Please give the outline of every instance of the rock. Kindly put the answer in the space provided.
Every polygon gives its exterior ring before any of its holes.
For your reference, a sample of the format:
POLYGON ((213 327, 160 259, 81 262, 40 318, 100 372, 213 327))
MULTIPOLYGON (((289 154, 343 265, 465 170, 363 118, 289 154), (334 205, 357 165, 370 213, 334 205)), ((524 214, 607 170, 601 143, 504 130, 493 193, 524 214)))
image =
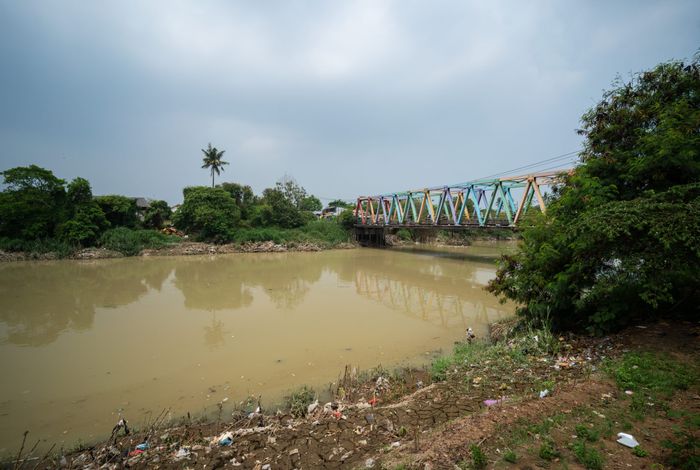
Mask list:
POLYGON ((375 460, 373 458, 369 458, 365 460, 365 468, 374 468, 375 464, 375 460))
POLYGON ((289 456, 297 455, 299 454, 299 450, 296 448, 294 449, 289 452, 289 456))
POLYGON ((261 470, 269 470, 271 469, 271 465, 269 464, 264 464, 263 466, 262 464, 261 470))

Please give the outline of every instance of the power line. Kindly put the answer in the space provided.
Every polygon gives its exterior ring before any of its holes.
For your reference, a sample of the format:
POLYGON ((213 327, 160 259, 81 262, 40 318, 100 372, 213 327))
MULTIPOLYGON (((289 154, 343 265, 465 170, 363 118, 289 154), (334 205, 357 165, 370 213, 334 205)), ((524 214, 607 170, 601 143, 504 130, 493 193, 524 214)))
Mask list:
POLYGON ((579 153, 581 151, 577 150, 555 156, 544 160, 523 166, 484 177, 478 179, 485 179, 499 177, 518 171, 520 171, 532 168, 556 161, 561 160, 568 160, 574 155, 579 153))

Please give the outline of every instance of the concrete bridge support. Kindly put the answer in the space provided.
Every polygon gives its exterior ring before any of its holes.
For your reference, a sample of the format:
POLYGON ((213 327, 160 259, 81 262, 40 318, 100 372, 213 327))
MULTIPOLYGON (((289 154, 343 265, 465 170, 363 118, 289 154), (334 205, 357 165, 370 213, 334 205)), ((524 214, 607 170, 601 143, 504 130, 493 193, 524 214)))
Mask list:
POLYGON ((386 231, 384 227, 364 227, 356 226, 354 230, 355 239, 361 246, 376 247, 382 248, 386 246, 386 231))

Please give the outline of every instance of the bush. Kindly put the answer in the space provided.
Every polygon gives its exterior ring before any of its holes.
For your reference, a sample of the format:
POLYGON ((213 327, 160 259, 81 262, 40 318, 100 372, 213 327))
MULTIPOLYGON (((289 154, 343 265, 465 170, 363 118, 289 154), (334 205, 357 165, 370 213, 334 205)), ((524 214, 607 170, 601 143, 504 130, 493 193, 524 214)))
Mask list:
POLYGON ((140 230, 123 227, 119 227, 107 231, 103 234, 100 240, 100 245, 105 248, 120 252, 127 256, 133 256, 137 255, 145 248, 151 248, 155 249, 164 247, 179 242, 179 237, 173 236, 165 235, 155 231, 142 229, 140 230))
POLYGON ((173 217, 173 222, 178 229, 191 233, 197 234, 200 239, 217 242, 229 241, 234 229, 240 220, 240 212, 235 202, 229 193, 222 188, 198 187, 191 187, 183 189, 184 201, 182 205, 173 217))
POLYGON ((293 392, 285 398, 285 406, 295 418, 300 418, 305 417, 307 413, 309 405, 314 401, 315 395, 314 390, 304 385, 302 388, 293 392))
POLYGON ((134 198, 118 195, 106 195, 104 196, 96 196, 94 199, 102 210, 110 224, 112 228, 121 227, 134 227, 138 224, 137 209, 136 203, 134 198))
POLYGON ((583 163, 555 189, 546 215, 538 218, 534 226, 524 231, 520 252, 503 257, 496 278, 488 285, 491 291, 522 304, 518 313, 535 320, 550 312, 554 328, 586 328, 594 333, 612 330, 643 318, 656 317, 669 313, 696 320, 700 293, 697 287, 700 267, 700 219, 688 215, 700 213, 700 95, 700 65, 697 60, 691 63, 672 62, 640 74, 629 83, 619 84, 604 96, 600 103, 583 116, 583 128, 580 132, 586 139, 581 157, 583 163))
POLYGON ((603 459, 599 452, 595 449, 586 445, 585 440, 576 440, 571 446, 573 452, 577 459, 586 469, 593 470, 599 470, 603 468, 603 459))

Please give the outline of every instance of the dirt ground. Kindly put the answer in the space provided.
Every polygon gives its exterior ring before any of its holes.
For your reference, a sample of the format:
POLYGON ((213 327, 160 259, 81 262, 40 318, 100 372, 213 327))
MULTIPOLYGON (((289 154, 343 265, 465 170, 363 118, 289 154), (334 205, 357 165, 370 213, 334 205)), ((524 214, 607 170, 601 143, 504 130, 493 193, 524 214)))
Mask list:
POLYGON ((609 361, 631 353, 650 350, 686 367, 689 378, 697 373, 700 328, 692 323, 661 323, 629 328, 618 335, 599 338, 569 336, 557 338, 563 348, 555 355, 532 354, 522 362, 511 362, 506 358, 465 365, 449 370, 445 381, 430 383, 430 374, 422 370, 390 375, 381 371, 360 380, 352 376, 336 389, 338 397, 335 402, 317 405, 306 417, 296 418, 288 413, 255 415, 247 411, 218 423, 195 424, 183 421, 180 425, 165 427, 157 421, 124 437, 121 430, 116 438, 90 448, 44 458, 26 455, 12 466, 26 468, 238 468, 268 469, 317 468, 419 468, 423 469, 482 468, 682 468, 682 462, 696 460, 700 405, 698 382, 693 378, 686 388, 661 399, 621 389, 604 369, 609 361), (639 457, 631 449, 616 442, 618 432, 630 433, 640 442, 639 457), (228 431, 231 445, 218 445, 228 431), (135 447, 146 441, 149 447, 141 453, 135 447), (641 407, 635 419, 630 411, 635 404, 641 407), (677 444, 675 450, 661 444, 667 440, 677 444), (543 399, 539 396, 545 387, 549 392, 543 399))

